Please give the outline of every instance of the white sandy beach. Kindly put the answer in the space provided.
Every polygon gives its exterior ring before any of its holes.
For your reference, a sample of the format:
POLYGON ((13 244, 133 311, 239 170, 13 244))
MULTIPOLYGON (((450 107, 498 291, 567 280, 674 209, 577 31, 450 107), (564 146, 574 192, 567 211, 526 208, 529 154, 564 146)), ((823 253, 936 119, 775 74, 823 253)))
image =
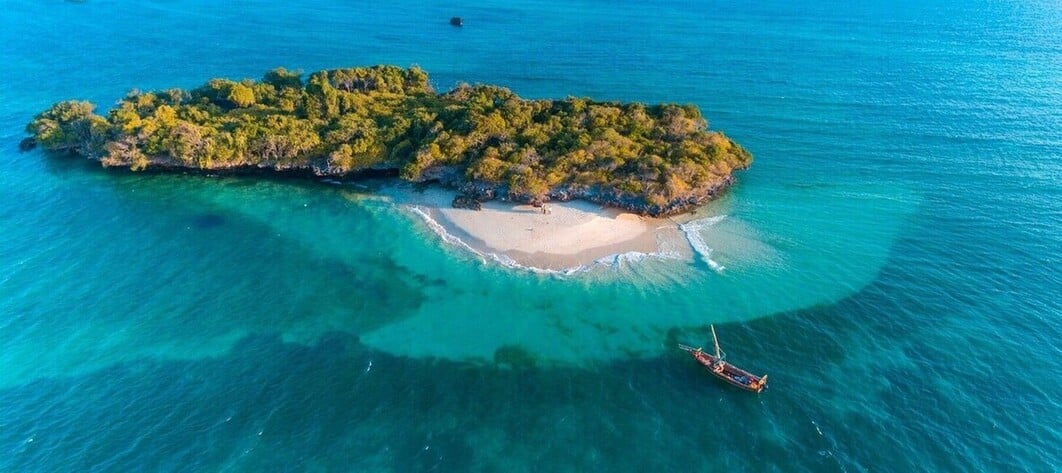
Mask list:
POLYGON ((484 202, 482 211, 452 208, 453 191, 431 188, 422 191, 396 190, 389 192, 397 203, 414 207, 438 223, 442 230, 459 239, 474 250, 486 255, 493 254, 522 266, 547 270, 562 270, 587 266, 607 257, 629 253, 660 254, 663 247, 674 248, 674 244, 662 244, 683 240, 683 236, 676 223, 668 219, 649 218, 583 201, 546 203, 545 209, 501 201, 484 202))

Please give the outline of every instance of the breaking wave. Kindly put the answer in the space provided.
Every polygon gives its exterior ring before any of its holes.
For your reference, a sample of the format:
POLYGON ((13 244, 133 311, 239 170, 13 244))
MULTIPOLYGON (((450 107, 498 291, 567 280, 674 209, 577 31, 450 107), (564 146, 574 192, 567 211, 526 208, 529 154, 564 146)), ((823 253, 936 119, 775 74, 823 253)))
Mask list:
POLYGON ((707 218, 695 220, 679 225, 680 229, 693 249, 708 266, 715 272, 720 273, 725 270, 725 266, 712 259, 713 250, 705 241, 700 231, 713 226, 727 218, 726 214, 707 218))

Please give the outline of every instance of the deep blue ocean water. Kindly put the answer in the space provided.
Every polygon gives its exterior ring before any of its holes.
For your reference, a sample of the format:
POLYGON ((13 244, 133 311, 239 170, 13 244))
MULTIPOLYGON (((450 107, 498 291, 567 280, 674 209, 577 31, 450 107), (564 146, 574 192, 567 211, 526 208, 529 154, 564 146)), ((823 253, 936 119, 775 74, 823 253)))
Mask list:
POLYGON ((343 2, 63 1, 13 2, 0 15, 0 471, 1057 471, 1062 463, 1062 19, 1062 5, 1051 1, 717 2, 664 6, 651 2, 457 2, 449 6, 343 2), (482 261, 438 239, 422 220, 358 187, 269 179, 108 172, 81 160, 16 150, 26 122, 54 101, 83 97, 105 109, 129 90, 195 86, 212 77, 258 77, 275 66, 306 70, 376 64, 421 65, 441 91, 461 82, 499 83, 526 97, 588 96, 601 99, 696 103, 712 123, 752 151, 757 160, 727 195, 701 212, 703 256, 693 261, 647 260, 597 267, 569 276, 536 274, 482 261), (752 395, 722 386, 673 347, 676 342, 708 345, 713 322, 733 362, 771 375, 768 392, 752 395), (466 20, 460 30, 446 24, 453 14, 466 20))

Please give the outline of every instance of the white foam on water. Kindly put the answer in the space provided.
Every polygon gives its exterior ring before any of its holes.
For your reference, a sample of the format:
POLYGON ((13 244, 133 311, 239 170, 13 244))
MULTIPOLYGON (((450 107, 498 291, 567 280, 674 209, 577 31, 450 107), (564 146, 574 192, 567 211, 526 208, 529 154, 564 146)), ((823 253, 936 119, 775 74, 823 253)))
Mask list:
POLYGON ((631 252, 619 253, 605 256, 595 260, 595 263, 619 267, 625 264, 636 263, 654 255, 651 253, 633 251, 631 252))
POLYGON ((707 218, 695 220, 679 225, 679 229, 685 234, 687 240, 693 249, 710 268, 715 272, 720 273, 724 271, 726 267, 711 258, 713 250, 705 241, 700 231, 713 226, 727 218, 727 215, 720 215, 707 218))
POLYGON ((456 236, 450 233, 426 211, 417 206, 407 206, 409 210, 420 217, 426 222, 430 229, 442 238, 446 242, 453 245, 461 247, 474 254, 482 258, 486 256, 456 236))
POLYGON ((681 255, 676 251, 644 252, 632 251, 604 256, 595 260, 595 265, 601 265, 619 268, 625 265, 629 265, 641 263, 650 259, 664 259, 671 260, 680 259, 681 255))

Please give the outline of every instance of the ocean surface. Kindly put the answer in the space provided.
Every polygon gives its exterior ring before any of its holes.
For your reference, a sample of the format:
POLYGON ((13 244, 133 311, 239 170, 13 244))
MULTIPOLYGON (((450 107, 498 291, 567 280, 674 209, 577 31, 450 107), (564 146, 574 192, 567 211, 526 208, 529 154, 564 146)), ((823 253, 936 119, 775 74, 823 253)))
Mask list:
POLYGON ((1052 0, 806 1, 578 2, 332 2, 48 0, 6 3, 0 17, 0 471, 787 471, 1058 471, 1062 466, 1062 4, 1052 0), (56 100, 89 99, 105 110, 129 90, 195 86, 213 77, 256 78, 276 66, 309 71, 380 63, 423 67, 439 91, 463 82, 501 84, 528 98, 587 96, 603 100, 697 103, 711 122, 753 152, 756 161, 733 189, 684 226, 694 259, 622 256, 559 274, 509 267, 441 239, 423 218, 377 194, 380 183, 148 174, 104 170, 82 159, 17 151, 26 122, 56 100), (676 343, 710 346, 713 323, 731 362, 770 376, 770 389, 757 396, 722 385, 675 347, 676 343), (463 29, 446 24, 453 14, 464 17, 463 29))

